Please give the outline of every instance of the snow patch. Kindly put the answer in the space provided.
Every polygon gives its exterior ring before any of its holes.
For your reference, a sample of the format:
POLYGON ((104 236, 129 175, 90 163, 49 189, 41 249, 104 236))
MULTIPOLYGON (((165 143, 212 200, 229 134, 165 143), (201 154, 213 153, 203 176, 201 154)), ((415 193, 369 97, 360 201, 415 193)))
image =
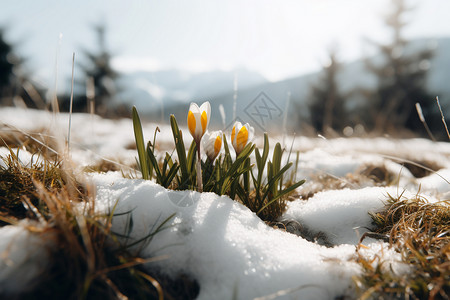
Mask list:
MULTIPOLYGON (((275 293, 281 290, 288 290, 289 294, 279 299, 330 299, 348 293, 351 285, 351 277, 359 270, 356 263, 349 261, 356 251, 354 245, 344 245, 333 248, 326 248, 286 232, 269 227, 247 208, 225 196, 221 197, 211 193, 183 192, 169 191, 149 181, 123 179, 116 175, 94 175, 98 188, 97 203, 103 204, 103 210, 118 200, 116 213, 131 212, 134 224, 131 241, 138 240, 151 232, 164 220, 175 212, 175 216, 169 223, 167 228, 156 235, 150 243, 134 247, 146 257, 168 255, 168 259, 149 265, 150 268, 158 267, 165 274, 175 277, 181 274, 186 274, 196 279, 201 287, 198 299, 231 299, 235 290, 239 299, 250 299, 275 293)), ((122 232, 126 228, 128 216, 124 215, 113 219, 113 231, 122 232)))
POLYGON ((48 261, 48 239, 44 240, 41 235, 31 232, 21 225, 16 226, 8 225, 0 228, 0 294, 7 295, 26 291, 34 287, 33 283, 37 277, 45 272, 48 261))

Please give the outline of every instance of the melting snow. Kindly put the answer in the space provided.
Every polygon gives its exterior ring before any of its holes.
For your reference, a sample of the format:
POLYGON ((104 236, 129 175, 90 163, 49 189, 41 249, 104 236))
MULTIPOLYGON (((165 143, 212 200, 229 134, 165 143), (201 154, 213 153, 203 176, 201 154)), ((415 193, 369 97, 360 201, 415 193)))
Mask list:
MULTIPOLYGON (((333 247, 322 246, 304 237, 269 227, 247 208, 225 196, 221 197, 211 193, 183 192, 167 190, 150 181, 126 179, 118 172, 88 175, 97 187, 97 209, 107 213, 118 200, 117 211, 130 214, 113 217, 114 232, 125 233, 130 215, 134 219, 130 242, 144 237, 170 216, 175 215, 150 242, 137 244, 133 249, 146 257, 166 257, 166 259, 147 264, 147 268, 156 268, 172 278, 184 273, 198 281, 200 288, 198 299, 232 299, 236 294, 238 299, 249 299, 261 297, 265 299, 331 299, 344 295, 353 296, 352 277, 361 270, 354 261, 356 246, 361 236, 371 224, 369 213, 382 209, 388 194, 396 197, 408 188, 404 195, 413 195, 420 190, 431 202, 448 197, 450 174, 450 144, 417 139, 412 140, 372 139, 337 139, 329 141, 302 137, 295 140, 293 149, 301 151, 297 179, 308 178, 323 173, 340 178, 368 164, 383 165, 400 179, 399 183, 392 187, 354 186, 350 189, 325 191, 314 194, 306 201, 301 199, 291 202, 281 220, 296 222, 312 237, 319 235, 333 247), (421 161, 433 161, 442 167, 440 172, 418 179, 400 164, 399 157, 421 161)), ((72 126, 71 157, 80 167, 94 164, 105 158, 130 164, 134 161, 137 152, 129 149, 134 140, 131 120, 112 121, 86 115, 74 115, 72 126)), ((28 285, 45 265, 47 257, 39 235, 25 230, 23 226, 6 226, 0 229, 0 290, 19 290, 28 285)), ((56 116, 40 111, 1 108, 0 121, 11 126, 7 130, 21 130, 29 132, 43 131, 62 141, 67 132, 56 131, 67 127, 67 115, 63 114, 56 116)), ((366 239, 364 255, 377 256, 391 263, 393 268, 407 270, 400 262, 400 256, 382 242, 366 239)), ((159 126, 162 132, 157 137, 161 151, 174 149, 169 126, 159 126)), ((144 128, 145 140, 151 140, 157 124, 146 124, 144 128)), ((25 165, 30 162, 32 155, 21 150, 21 159, 25 165)), ((0 155, 5 156, 9 152, 2 148, 0 155)), ((189 135, 185 135, 185 144, 190 143, 189 135)), ((276 137, 270 144, 275 145, 276 137)))

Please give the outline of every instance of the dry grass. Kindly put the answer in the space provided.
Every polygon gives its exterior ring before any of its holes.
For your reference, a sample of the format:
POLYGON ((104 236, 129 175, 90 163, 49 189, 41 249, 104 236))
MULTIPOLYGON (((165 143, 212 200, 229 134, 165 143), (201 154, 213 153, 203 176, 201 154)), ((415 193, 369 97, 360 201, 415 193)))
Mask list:
MULTIPOLYGON (((66 184, 63 173, 61 172, 60 163, 55 161, 54 163, 47 161, 33 164, 30 166, 25 166, 20 163, 15 153, 12 152, 8 157, 3 158, 8 168, 0 168, 0 216, 4 218, 9 218, 13 220, 26 218, 38 219, 32 214, 32 210, 25 208, 38 207, 43 214, 47 209, 37 193, 34 182, 38 182, 46 189, 50 191, 57 192, 61 190, 66 184)), ((82 185, 78 186, 82 191, 82 185)), ((3 222, 0 225, 4 225, 7 223, 3 222)), ((83 194, 80 192, 80 196, 83 194)))
POLYGON ((95 196, 92 188, 76 179, 70 169, 63 166, 63 162, 50 162, 46 160, 26 166, 19 161, 16 154, 12 153, 4 159, 7 167, 0 169, 0 219, 3 226, 17 223, 18 220, 26 218, 35 221, 26 228, 47 238, 50 263, 31 290, 15 295, 3 295, 0 290, 0 299, 164 299, 194 299, 198 294, 198 286, 195 282, 184 277, 174 281, 160 276, 156 271, 151 275, 142 265, 163 258, 159 257, 144 259, 131 254, 111 230, 114 211, 107 215, 96 213, 95 208, 95 196))
POLYGON ((45 158, 48 160, 54 160, 58 159, 58 150, 59 146, 56 139, 48 135, 48 130, 42 129, 37 130, 33 133, 29 133, 13 128, 1 127, 2 130, 0 138, 0 146, 11 148, 20 148, 45 158))
POLYGON ((311 178, 295 196, 304 200, 306 200, 314 196, 318 192, 330 190, 339 190, 347 188, 352 189, 356 189, 367 186, 389 186, 397 183, 397 176, 391 172, 383 165, 366 164, 357 169, 354 173, 349 173, 342 177, 338 177, 327 173, 323 173, 312 175, 311 178))
POLYGON ((444 201, 437 203, 430 203, 422 197, 418 195, 412 199, 405 199, 401 196, 396 198, 390 197, 385 210, 372 215, 375 226, 372 231, 389 239, 389 243, 402 257, 403 262, 412 267, 412 271, 403 275, 396 274, 392 271, 386 270, 382 267, 382 263, 374 265, 360 254, 357 260, 362 267, 363 273, 356 281, 357 285, 364 290, 360 299, 450 299, 450 201, 444 201))
POLYGON ((85 173, 86 172, 103 173, 105 173, 110 171, 114 172, 117 171, 121 171, 121 167, 120 164, 115 162, 111 160, 102 159, 100 162, 95 165, 91 165, 84 168, 85 173))

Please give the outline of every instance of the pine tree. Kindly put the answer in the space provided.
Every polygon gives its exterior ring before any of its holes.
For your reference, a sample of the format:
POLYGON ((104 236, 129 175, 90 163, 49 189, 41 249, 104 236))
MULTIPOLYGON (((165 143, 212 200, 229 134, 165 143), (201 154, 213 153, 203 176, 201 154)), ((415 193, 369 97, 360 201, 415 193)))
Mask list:
POLYGON ((16 77, 14 72, 15 70, 15 65, 19 62, 17 58, 14 54, 13 48, 10 44, 5 41, 4 37, 4 33, 2 29, 0 29, 0 104, 11 104, 7 102, 12 102, 12 93, 13 87, 16 77))
POLYGON ((85 50, 84 53, 87 59, 87 64, 80 64, 80 65, 84 73, 85 79, 83 84, 92 77, 95 95, 95 112, 100 115, 113 115, 113 101, 118 91, 117 88, 117 81, 119 74, 112 68, 111 64, 112 56, 106 45, 106 29, 104 25, 98 25, 94 27, 97 36, 98 46, 98 50, 93 52, 85 50))
POLYGON ((4 37, 4 30, 0 28, 0 105, 5 105, 9 106, 14 105, 25 106, 31 108, 38 108, 42 109, 46 106, 43 97, 45 90, 34 83, 26 74, 23 67, 24 63, 24 59, 19 57, 16 53, 15 47, 7 42, 4 37))
POLYGON ((340 93, 337 80, 337 77, 341 67, 340 63, 338 62, 336 50, 332 49, 329 54, 329 64, 323 67, 320 80, 316 85, 311 86, 309 101, 308 105, 312 126, 318 131, 323 133, 330 129, 338 130, 338 131, 342 130, 345 125, 346 120, 345 97, 340 93))
POLYGON ((379 65, 367 60, 367 69, 377 76, 378 84, 376 91, 372 94, 370 106, 374 113, 374 126, 376 130, 385 131, 394 131, 405 128, 417 132, 422 132, 423 127, 415 109, 415 103, 420 102, 425 116, 432 123, 435 109, 434 104, 434 96, 430 95, 426 89, 427 63, 433 56, 432 50, 426 49, 412 53, 406 53, 407 47, 410 43, 404 38, 403 31, 407 23, 405 20, 405 14, 411 9, 407 7, 405 0, 391 0, 392 11, 385 17, 385 24, 392 33, 392 40, 387 44, 376 44, 380 51, 383 61, 379 65))

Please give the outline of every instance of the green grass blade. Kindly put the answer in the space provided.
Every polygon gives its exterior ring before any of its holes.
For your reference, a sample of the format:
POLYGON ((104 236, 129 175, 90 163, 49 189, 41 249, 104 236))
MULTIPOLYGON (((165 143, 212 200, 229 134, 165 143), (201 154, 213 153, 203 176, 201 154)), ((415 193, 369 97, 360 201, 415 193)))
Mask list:
POLYGON ((190 182, 187 162, 186 151, 183 140, 182 133, 178 126, 175 116, 171 114, 170 120, 172 131, 177 152, 181 173, 181 178, 180 189, 186 189, 190 182))
MULTIPOLYGON (((292 166, 292 162, 289 163, 284 166, 277 174, 273 175, 273 168, 271 163, 269 161, 269 173, 271 173, 271 178, 269 177, 267 178, 270 178, 268 183, 267 184, 267 189, 262 199, 265 199, 270 191, 273 191, 273 187, 276 183, 279 178, 292 166)), ((272 195, 275 197, 278 195, 272 195)))
POLYGON ((262 184, 262 178, 267 160, 269 152, 269 143, 268 134, 266 133, 264 133, 264 141, 263 152, 261 158, 260 166, 258 166, 258 177, 257 183, 258 181, 258 186, 261 186, 262 184))
POLYGON ((300 186, 306 181, 304 180, 302 180, 285 189, 281 192, 275 197, 268 202, 268 203, 258 210, 257 214, 261 213, 263 210, 276 201, 287 194, 291 192, 300 186))
POLYGON ((173 180, 176 175, 179 168, 179 166, 176 162, 175 164, 173 164, 169 170, 169 171, 165 177, 164 180, 163 186, 166 188, 170 186, 173 180))
POLYGON ((148 144, 147 148, 148 158, 152 165, 153 165, 153 169, 155 170, 157 181, 157 183, 162 184, 163 179, 162 174, 155 156, 149 144, 148 144))
MULTIPOLYGON (((147 157, 146 157, 148 168, 149 175, 149 179, 152 180, 153 176, 153 165, 149 158, 148 157, 148 150, 147 152, 147 157)), ((154 149, 154 145, 152 148, 151 142, 150 144, 150 140, 147 144, 147 149, 151 149, 150 148, 154 149)), ((155 151, 153 150, 152 150, 153 152, 155 151)))
POLYGON ((138 112, 135 106, 133 106, 132 111, 132 115, 134 132, 138 154, 140 169, 141 167, 142 178, 147 180, 151 178, 149 178, 149 173, 147 159, 147 155, 145 149, 145 145, 143 135, 142 127, 138 112))
MULTIPOLYGON (((244 189, 248 194, 250 191, 250 171, 248 171, 243 173, 243 177, 244 189)), ((248 156, 244 162, 244 168, 250 168, 250 159, 248 156)))
POLYGON ((257 165, 257 167, 258 171, 262 169, 262 158, 260 152, 258 148, 255 148, 255 157, 257 165))
MULTIPOLYGON (((274 148, 272 163, 273 171, 273 175, 278 174, 279 170, 280 172, 281 164, 282 153, 281 144, 277 143, 274 148)), ((273 184, 271 188, 272 188, 272 195, 275 197, 278 193, 279 188, 278 185, 282 180, 282 176, 280 176, 273 184)))
POLYGON ((269 152, 269 143, 268 134, 266 133, 264 133, 264 145, 262 159, 262 161, 263 167, 267 161, 268 156, 269 152))
POLYGON ((191 143, 188 153, 187 158, 187 165, 188 173, 191 174, 192 170, 195 169, 196 153, 197 149, 195 141, 193 140, 191 143))

